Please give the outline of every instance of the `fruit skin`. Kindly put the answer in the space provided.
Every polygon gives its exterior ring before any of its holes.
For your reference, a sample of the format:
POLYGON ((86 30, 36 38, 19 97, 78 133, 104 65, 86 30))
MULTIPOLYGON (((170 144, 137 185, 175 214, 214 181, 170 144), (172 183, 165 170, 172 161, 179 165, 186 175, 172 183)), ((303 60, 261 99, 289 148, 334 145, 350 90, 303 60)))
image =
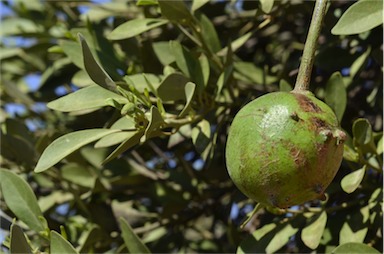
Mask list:
POLYGON ((323 102, 318 99, 309 91, 302 91, 298 92, 275 92, 264 95, 252 101, 246 105, 237 113, 230 127, 226 148, 226 161, 229 174, 236 186, 248 197, 264 205, 285 208, 319 198, 324 198, 324 191, 331 182, 339 169, 343 154, 343 142, 347 136, 338 127, 338 121, 332 110, 323 102))

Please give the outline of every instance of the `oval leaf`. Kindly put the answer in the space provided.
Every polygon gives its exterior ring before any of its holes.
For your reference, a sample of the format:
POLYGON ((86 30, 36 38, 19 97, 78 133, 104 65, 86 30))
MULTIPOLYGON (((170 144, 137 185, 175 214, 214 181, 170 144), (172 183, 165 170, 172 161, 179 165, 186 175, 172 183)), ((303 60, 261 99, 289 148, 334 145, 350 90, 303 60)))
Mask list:
POLYGON ((18 219, 22 221, 32 229, 39 232, 44 230, 44 226, 41 219, 40 219, 43 215, 39 206, 35 195, 29 184, 23 179, 19 176, 12 172, 6 169, 0 169, 0 184, 5 203, 11 211, 15 214, 18 219))
POLYGON ((359 145, 366 145, 370 143, 372 139, 372 128, 368 120, 366 119, 361 118, 354 121, 352 129, 354 138, 354 141, 359 145))
POLYGON ((364 32, 370 30, 375 27, 383 23, 383 1, 361 0, 349 7, 336 24, 331 31, 332 34, 339 35, 345 35, 356 34, 364 32))
POLYGON ((163 19, 147 18, 145 19, 134 19, 124 23, 115 28, 108 36, 108 39, 113 40, 118 40, 130 38, 138 35, 142 33, 163 25, 168 23, 170 21, 163 19))
POLYGON ((150 253, 149 249, 146 246, 134 232, 128 222, 123 218, 119 218, 119 220, 122 232, 122 236, 125 244, 127 248, 130 253, 150 253))
POLYGON ((84 110, 99 108, 109 105, 107 102, 107 99, 111 98, 119 103, 124 104, 128 102, 126 98, 118 94, 112 92, 101 87, 97 85, 92 85, 81 89, 62 97, 48 103, 47 106, 52 109, 64 112, 68 112, 84 110))
POLYGON ((307 246, 312 249, 316 249, 317 248, 319 244, 325 228, 327 220, 327 214, 324 210, 317 219, 314 221, 309 225, 302 230, 301 237, 306 246, 307 246))
POLYGON ((78 253, 72 245, 58 233, 57 232, 52 230, 50 236, 51 243, 50 244, 50 253, 53 254, 57 253, 58 254, 66 253, 69 254, 73 253, 76 254, 78 253))
POLYGON ((38 162, 34 171, 38 173, 46 170, 57 163, 62 159, 68 155, 75 151, 81 147, 99 139, 107 135, 118 131, 119 130, 105 129, 91 129, 87 130, 83 130, 70 133, 62 136, 52 142, 43 152, 38 162))
POLYGON ((361 243, 349 242, 351 243, 347 243, 340 245, 333 250, 332 253, 335 254, 341 254, 350 253, 350 254, 354 253, 369 254, 367 253, 377 254, 381 253, 375 249, 371 247, 366 244, 361 243))
POLYGON ((334 111, 339 121, 341 121, 342 118, 346 107, 347 101, 347 94, 344 83, 343 84, 343 79, 340 73, 335 71, 329 79, 326 85, 325 94, 325 101, 334 111))
POLYGON ((341 186, 343 190, 347 193, 351 193, 355 191, 357 189, 361 182, 365 174, 365 171, 366 167, 364 164, 363 168, 357 170, 345 176, 344 177, 341 181, 341 186))
POLYGON ((25 235, 21 228, 17 225, 13 223, 11 226, 10 239, 10 253, 32 253, 31 248, 28 243, 25 235))

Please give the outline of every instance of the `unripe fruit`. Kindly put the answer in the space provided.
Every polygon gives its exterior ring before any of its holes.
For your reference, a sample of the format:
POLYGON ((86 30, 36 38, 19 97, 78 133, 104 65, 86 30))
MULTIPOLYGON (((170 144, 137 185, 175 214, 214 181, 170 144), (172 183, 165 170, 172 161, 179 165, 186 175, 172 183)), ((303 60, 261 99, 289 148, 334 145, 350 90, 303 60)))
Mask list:
POLYGON ((312 200, 324 197, 324 191, 334 178, 341 164, 343 153, 343 142, 347 136, 338 127, 338 121, 332 110, 323 102, 319 100, 309 91, 299 92, 276 92, 267 94, 258 98, 244 106, 236 115, 231 125, 226 146, 226 161, 229 174, 236 186, 248 197, 264 205, 285 208, 312 200))

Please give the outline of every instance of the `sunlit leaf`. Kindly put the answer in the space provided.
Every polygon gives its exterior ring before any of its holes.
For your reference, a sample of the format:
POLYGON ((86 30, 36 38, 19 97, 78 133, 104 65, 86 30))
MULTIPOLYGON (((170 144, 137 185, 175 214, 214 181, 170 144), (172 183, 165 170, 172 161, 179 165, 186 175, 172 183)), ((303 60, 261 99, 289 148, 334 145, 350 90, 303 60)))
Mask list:
POLYGON ((10 239, 10 253, 32 253, 31 247, 29 245, 26 237, 22 229, 17 225, 13 223, 11 226, 10 239))
POLYGON ((55 254, 60 254, 64 253, 71 254, 76 254, 78 253, 72 245, 57 232, 52 230, 50 236, 50 241, 51 239, 50 246, 50 253, 55 254))
POLYGON ((22 221, 32 229, 38 232, 45 230, 45 226, 40 219, 43 215, 39 206, 35 195, 29 184, 23 179, 19 176, 12 172, 6 169, 0 168, 0 185, 5 203, 10 210, 15 214, 18 219, 22 221))
POLYGON ((120 40, 129 38, 133 37, 157 27, 167 24, 169 22, 168 20, 151 18, 147 18, 143 19, 134 19, 126 22, 122 24, 117 27, 108 35, 108 39, 113 40, 120 40))
POLYGON ((382 1, 360 0, 355 3, 348 8, 339 20, 335 26, 331 30, 332 34, 339 35, 345 35, 356 34, 364 32, 370 30, 375 27, 383 23, 383 5, 382 1))
POLYGON ((274 2, 274 0, 260 0, 260 2, 261 8, 263 12, 268 13, 272 10, 274 2))
POLYGON ((152 43, 152 46, 155 53, 160 62, 165 66, 166 66, 175 61, 175 58, 171 51, 169 42, 167 41, 159 41, 161 42, 156 42, 152 43))
POLYGON ((150 251, 141 240, 133 231, 131 227, 127 221, 123 218, 119 218, 120 225, 122 233, 122 236, 125 244, 130 253, 150 253, 150 251))
POLYGON ((44 171, 48 169, 57 163, 68 155, 77 150, 83 146, 95 141, 107 135, 119 130, 105 129, 89 129, 87 130, 82 130, 73 132, 62 136, 55 140, 45 149, 40 158, 35 168, 35 172, 38 173, 44 171))
POLYGON ((84 110, 100 108, 108 105, 107 99, 113 99, 119 103, 124 104, 128 102, 126 98, 118 94, 105 89, 97 85, 91 85, 59 98, 55 100, 48 103, 47 106, 52 109, 64 112, 68 112, 84 110))
POLYGON ((332 249, 332 254, 343 254, 347 253, 360 254, 377 254, 382 253, 368 245, 363 243, 349 242, 350 243, 345 243, 340 245, 333 250, 332 249))
POLYGON ((209 2, 211 0, 193 0, 192 2, 191 11, 194 12, 209 2))
POLYGON ((343 78, 339 72, 336 72, 332 74, 332 75, 329 79, 326 85, 325 94, 325 101, 334 111, 339 121, 341 121, 346 107, 347 101, 347 94, 345 86, 343 82, 343 78))
POLYGON ((342 244, 350 242, 354 242, 363 243, 365 238, 368 231, 368 227, 363 225, 362 221, 361 224, 361 228, 357 229, 359 230, 353 231, 351 228, 350 222, 346 221, 345 221, 340 231, 339 238, 339 243, 342 244))
POLYGON ((362 168, 352 172, 345 176, 343 178, 341 181, 341 186, 343 190, 347 193, 351 193, 355 191, 359 186, 364 177, 366 168, 366 166, 365 164, 362 168))
POLYGON ((301 234, 301 238, 305 245, 312 249, 316 249, 317 248, 319 244, 325 228, 327 220, 327 214, 324 210, 316 219, 303 229, 301 234))

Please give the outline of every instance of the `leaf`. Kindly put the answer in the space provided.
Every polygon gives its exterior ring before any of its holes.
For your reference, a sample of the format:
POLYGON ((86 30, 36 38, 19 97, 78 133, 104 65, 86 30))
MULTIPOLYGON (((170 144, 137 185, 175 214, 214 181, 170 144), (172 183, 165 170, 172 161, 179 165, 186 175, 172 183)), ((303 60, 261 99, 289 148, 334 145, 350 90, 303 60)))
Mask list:
POLYGON ((129 38, 133 37, 157 27, 167 24, 169 21, 164 19, 146 18, 142 19, 134 19, 126 22, 120 25, 113 30, 107 37, 110 40, 120 40, 129 38))
POLYGON ((87 43, 84 38, 81 34, 78 34, 82 49, 82 53, 84 65, 85 69, 90 77, 95 83, 108 90, 110 90, 116 92, 116 87, 114 82, 111 78, 101 66, 97 62, 93 56, 91 51, 87 43))
POLYGON ((130 253, 150 253, 150 251, 147 247, 133 231, 131 227, 127 221, 124 218, 120 217, 119 220, 122 233, 122 236, 125 244, 127 248, 130 253))
POLYGON ((375 27, 383 23, 383 5, 382 1, 364 0, 360 0, 349 7, 341 17, 334 27, 332 28, 331 33, 335 35, 348 35, 361 33, 370 30, 375 27))
POLYGON ((152 106, 150 110, 150 119, 145 131, 144 136, 145 140, 142 140, 142 142, 149 139, 149 138, 153 137, 153 132, 155 132, 164 122, 164 121, 158 109, 154 106, 152 106))
POLYGON ((268 253, 274 253, 284 246, 289 240, 291 236, 295 234, 298 230, 298 228, 294 228, 291 224, 289 224, 287 225, 279 231, 278 231, 274 237, 270 242, 265 250, 267 254, 268 253))
POLYGON ((188 49, 182 46, 179 42, 175 41, 171 41, 170 43, 170 47, 175 57, 176 63, 180 70, 197 85, 198 90, 201 91, 204 89, 204 79, 203 74, 199 60, 194 56, 191 53, 188 49))
POLYGON ((2 191, 2 195, 7 206, 15 215, 18 219, 24 222, 29 228, 38 232, 45 230, 45 225, 43 225, 43 221, 40 219, 43 215, 39 206, 35 195, 32 189, 28 183, 23 179, 19 176, 12 172, 6 169, 0 168, 0 186, 2 191))
POLYGON ((260 2, 261 8, 264 13, 268 13, 272 10, 274 2, 274 0, 260 0, 260 2))
POLYGON ((137 6, 142 6, 153 5, 157 5, 158 3, 158 1, 156 0, 138 0, 136 3, 137 6))
POLYGON ((235 72, 235 78, 237 78, 241 80, 258 84, 270 84, 276 81, 277 77, 267 75, 264 70, 254 65, 253 63, 249 62, 235 62, 234 65, 236 71, 235 72))
POLYGON ((341 121, 346 107, 347 101, 347 94, 345 86, 343 82, 343 79, 340 73, 341 72, 336 72, 331 75, 326 85, 325 92, 325 102, 332 108, 336 115, 338 120, 341 121))
POLYGON ((195 93, 195 91, 196 85, 193 83, 191 82, 189 82, 185 85, 184 90, 185 95, 186 103, 182 111, 180 112, 179 117, 181 117, 185 116, 188 111, 189 111, 192 100, 195 93))
MULTIPOLYGON (((233 52, 234 52, 239 49, 239 48, 245 44, 252 35, 253 34, 252 32, 248 32, 234 41, 232 42, 230 46, 233 52)), ((227 55, 228 47, 226 47, 217 52, 218 57, 219 56, 223 56, 227 55)))
POLYGON ((184 2, 185 1, 177 1, 163 0, 159 0, 159 4, 161 11, 162 15, 171 21, 173 21, 183 23, 189 22, 193 20, 193 17, 186 6, 184 2))
MULTIPOLYGON (((348 221, 345 221, 340 231, 339 242, 341 244, 349 242, 356 242, 363 243, 363 242, 368 231, 368 227, 366 225, 365 227, 362 225, 360 225, 364 227, 359 230, 355 231, 354 232, 351 228, 348 221)), ((363 223, 361 222, 360 222, 361 224, 363 223)))
POLYGON ((351 193, 355 191, 359 186, 364 177, 366 168, 366 166, 365 164, 362 168, 355 171, 343 177, 343 178, 341 181, 341 186, 343 190, 347 193, 351 193))
POLYGON ((185 91, 185 87, 188 82, 189 82, 189 79, 183 75, 179 73, 172 73, 167 76, 162 81, 157 89, 158 97, 163 101, 169 101, 186 100, 185 91))
POLYGON ((327 214, 324 210, 314 221, 303 229, 301 234, 301 238, 305 245, 312 249, 316 249, 317 248, 319 244, 325 228, 327 220, 327 214))
POLYGON ((208 154, 210 146, 211 132, 211 128, 210 124, 207 120, 203 119, 197 125, 197 126, 192 129, 192 135, 191 133, 192 140, 197 152, 202 155, 203 159, 205 160, 208 154))
POLYGON ((61 176, 66 180, 81 186, 92 189, 94 187, 96 180, 96 176, 91 173, 88 169, 81 166, 76 163, 68 163, 70 164, 65 164, 61 169, 61 176))
POLYGON ((107 135, 118 131, 119 130, 105 129, 89 129, 87 130, 82 130, 73 132, 62 136, 52 142, 43 152, 36 166, 34 171, 37 173, 42 172, 48 169, 57 163, 62 159, 68 155, 75 151, 81 147, 99 139, 107 135))
POLYGON ((91 85, 59 98, 55 100, 48 103, 47 106, 52 109, 64 112, 68 112, 100 108, 109 105, 106 99, 112 99, 116 101, 121 104, 124 104, 128 102, 126 98, 118 94, 112 92, 101 87, 97 85, 91 85))
POLYGON ((209 61, 206 55, 205 54, 201 54, 199 58, 199 60, 202 72, 204 83, 205 88, 208 84, 210 73, 210 68, 209 61))
POLYGON ((282 79, 281 79, 279 83, 279 90, 282 91, 288 92, 292 91, 292 87, 286 80, 282 79))
POLYGON ((137 132, 135 131, 123 131, 121 132, 113 133, 106 136, 102 138, 98 141, 96 143, 94 146, 96 148, 109 147, 123 142, 126 140, 131 138, 137 134, 137 132))
POLYGON ((353 80, 357 75, 362 68, 363 68, 365 63, 366 63, 371 52, 371 47, 368 47, 366 51, 355 60, 354 61, 350 67, 349 76, 347 77, 343 77, 345 86, 347 87, 351 84, 353 80))
POLYGON ((50 253, 53 254, 57 253, 58 254, 66 253, 67 254, 74 253, 74 254, 78 253, 72 245, 58 233, 55 231, 51 230, 50 239, 51 240, 50 245, 50 253))
POLYGON ((157 57, 161 63, 165 66, 166 66, 175 61, 175 57, 173 55, 171 51, 169 42, 167 41, 162 41, 158 42, 153 42, 152 45, 154 51, 157 57))
POLYGON ((221 48, 221 44, 218 35, 214 26, 210 20, 203 14, 198 13, 200 14, 196 15, 200 23, 201 31, 201 35, 205 43, 210 50, 210 51, 214 53, 218 52, 221 48))
POLYGON ((139 130, 141 131, 134 132, 136 133, 132 136, 128 138, 122 143, 110 154, 108 156, 103 162, 102 164, 105 164, 109 162, 127 150, 139 143, 142 136, 143 136, 144 132, 144 131, 139 130))
POLYGON ((13 223, 12 223, 11 227, 10 238, 10 253, 32 253, 31 247, 29 246, 28 241, 24 233, 21 228, 17 225, 13 223))
POLYGON ((211 0, 193 0, 192 2, 191 11, 194 12, 209 2, 211 0))
POLYGON ((353 142, 356 147, 363 150, 363 152, 375 152, 376 150, 375 144, 374 144, 372 128, 368 120, 364 118, 360 118, 356 120, 355 120, 352 127, 353 137, 353 142))
POLYGON ((345 243, 340 245, 333 250, 332 251, 331 253, 334 254, 343 254, 347 253, 352 254, 370 254, 368 253, 377 254, 381 253, 377 250, 368 245, 363 243, 349 242, 350 243, 345 243))

